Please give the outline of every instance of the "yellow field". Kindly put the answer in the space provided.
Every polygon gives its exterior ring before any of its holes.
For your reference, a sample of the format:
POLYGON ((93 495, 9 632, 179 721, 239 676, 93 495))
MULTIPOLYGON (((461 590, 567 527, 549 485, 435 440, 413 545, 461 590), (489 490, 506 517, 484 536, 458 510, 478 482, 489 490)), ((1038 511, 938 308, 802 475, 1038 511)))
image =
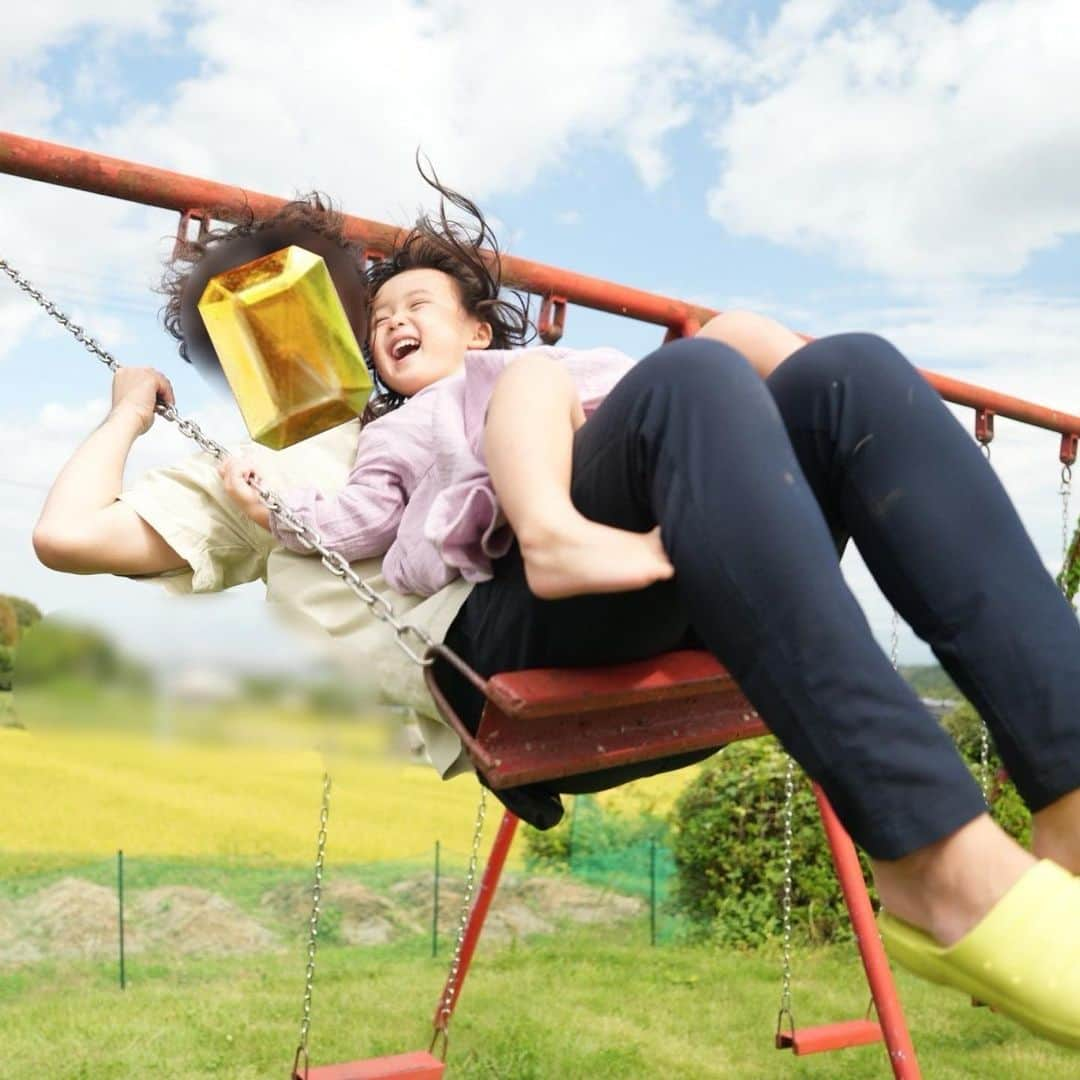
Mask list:
MULTIPOLYGON (((54 857, 100 857, 122 849, 130 855, 261 858, 305 864, 313 857, 323 770, 328 769, 334 779, 327 858, 350 863, 428 857, 438 839, 449 854, 469 851, 479 787, 470 775, 443 782, 430 767, 410 764, 388 756, 380 727, 359 724, 345 728, 283 720, 265 711, 249 710, 213 720, 218 739, 165 738, 150 731, 38 725, 27 731, 0 728, 0 852, 54 857)), ((691 773, 683 772, 628 786, 613 796, 621 806, 664 808, 691 773)), ((493 837, 502 807, 489 795, 485 851, 493 837)))

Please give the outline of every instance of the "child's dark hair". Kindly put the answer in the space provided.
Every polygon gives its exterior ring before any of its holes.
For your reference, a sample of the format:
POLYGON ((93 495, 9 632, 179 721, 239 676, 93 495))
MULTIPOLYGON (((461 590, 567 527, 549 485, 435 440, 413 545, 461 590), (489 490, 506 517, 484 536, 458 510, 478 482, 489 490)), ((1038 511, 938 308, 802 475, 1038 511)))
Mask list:
MULTIPOLYGON (((529 315, 527 297, 511 289, 503 295, 498 243, 479 208, 472 200, 442 184, 428 162, 427 172, 418 156, 417 167, 424 181, 440 194, 437 214, 422 214, 388 257, 373 264, 367 272, 370 302, 374 304, 378 290, 393 277, 412 269, 434 269, 444 272, 456 282, 462 305, 467 314, 489 324, 492 330, 491 348, 508 349, 525 345, 535 334, 529 315), (466 225, 447 216, 447 202, 464 212, 475 224, 466 225)), ((376 408, 380 415, 400 406, 407 399, 382 384, 374 368, 369 342, 364 342, 369 367, 381 391, 376 408)))
MULTIPOLYGON (((180 356, 190 363, 181 323, 182 297, 190 276, 203 258, 222 244, 242 237, 254 235, 271 228, 296 225, 323 235, 354 256, 358 266, 362 265, 363 249, 347 239, 344 231, 345 221, 328 197, 318 192, 311 192, 285 204, 269 218, 257 218, 251 209, 247 208, 238 222, 225 227, 211 228, 201 232, 197 239, 186 240, 179 244, 166 265, 159 291, 167 298, 160 314, 165 328, 177 340, 180 356)), ((215 220, 215 213, 209 212, 206 220, 215 220)))

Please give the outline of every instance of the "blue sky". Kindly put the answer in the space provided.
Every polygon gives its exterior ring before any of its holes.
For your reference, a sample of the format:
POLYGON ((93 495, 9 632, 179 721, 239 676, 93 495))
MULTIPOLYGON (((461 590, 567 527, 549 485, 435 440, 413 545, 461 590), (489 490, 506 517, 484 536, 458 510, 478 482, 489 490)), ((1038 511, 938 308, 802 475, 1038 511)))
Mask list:
MULTIPOLYGON (((1069 0, 771 0, 642 0, 502 5, 497 26, 477 3, 397 0, 378 6, 326 3, 314 28, 289 4, 197 0, 178 18, 165 3, 116 0, 88 9, 72 0, 9 15, 0 47, 0 128, 284 195, 317 186, 360 215, 405 224, 425 196, 411 163, 420 145, 449 183, 475 196, 496 225, 505 250, 715 307, 754 307, 812 334, 865 328, 890 336, 920 365, 1079 413, 1080 201, 1075 182, 1080 153, 1080 8, 1069 0)), ((237 664, 302 663, 306 653, 267 618, 257 585, 222 599, 181 603, 127 582, 55 575, 35 563, 28 540, 46 486, 65 457, 105 414, 109 374, 0 280, 0 590, 26 594, 44 607, 101 619, 123 640, 151 657, 217 655, 237 664)), ((159 326, 153 285, 175 216, 0 175, 0 253, 64 305, 125 362, 158 365, 175 381, 181 406, 226 440, 242 434, 227 402, 214 398, 183 364, 159 326)), ((1049 567, 1060 559, 1061 521, 1055 439, 1000 422, 993 458, 1049 567)), ((660 330, 571 309, 568 344, 612 343, 638 355, 658 344, 660 330)), ((160 423, 137 447, 129 475, 187 451, 160 423)), ((889 613, 855 559, 848 574, 881 640, 888 639, 889 613)), ((926 649, 904 632, 902 658, 927 660, 926 649)))

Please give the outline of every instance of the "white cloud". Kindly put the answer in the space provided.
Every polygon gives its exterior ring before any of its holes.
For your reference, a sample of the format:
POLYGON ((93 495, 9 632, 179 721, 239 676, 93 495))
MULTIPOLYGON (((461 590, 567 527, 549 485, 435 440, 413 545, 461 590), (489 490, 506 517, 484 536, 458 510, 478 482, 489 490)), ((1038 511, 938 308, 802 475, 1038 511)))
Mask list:
POLYGON ((766 237, 891 276, 925 280, 960 275, 1012 274, 1022 268, 1033 254, 1080 230, 1080 199, 1074 177, 1080 156, 1080 114, 1072 104, 1080 97, 1080 6, 1072 0, 985 0, 963 16, 950 15, 927 0, 896 0, 868 12, 862 3, 790 0, 771 29, 751 44, 740 97, 716 127, 713 140, 724 156, 721 178, 709 194, 709 212, 733 232, 766 237))
POLYGON ((426 197, 412 166, 412 154, 419 144, 449 183, 479 197, 527 185, 541 170, 571 157, 579 140, 603 140, 628 153, 646 183, 655 184, 666 174, 663 135, 687 121, 693 90, 732 54, 727 44, 697 23, 692 6, 672 0, 601 0, 587 7, 564 0, 545 5, 503 4, 496 19, 486 6, 459 2, 323 5, 319 23, 335 32, 318 34, 318 48, 290 52, 286 78, 272 58, 281 54, 281 42, 311 33, 309 16, 285 1, 261 5, 259 19, 251 19, 248 5, 205 1, 190 32, 190 47, 205 60, 199 75, 178 86, 170 104, 142 109, 108 135, 117 152, 275 192, 317 184, 342 199, 362 199, 368 216, 411 217, 416 201, 426 197), (209 133, 229 132, 228 139, 207 139, 209 133))

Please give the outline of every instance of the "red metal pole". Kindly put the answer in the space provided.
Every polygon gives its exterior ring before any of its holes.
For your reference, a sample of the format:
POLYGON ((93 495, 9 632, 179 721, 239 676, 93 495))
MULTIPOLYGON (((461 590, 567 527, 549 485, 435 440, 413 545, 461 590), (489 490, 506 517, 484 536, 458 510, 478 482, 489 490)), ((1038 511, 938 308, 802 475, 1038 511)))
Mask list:
POLYGON ((519 818, 505 810, 476 896, 471 907, 457 965, 452 967, 439 1000, 433 1022, 437 1031, 445 1031, 452 1015, 500 878, 518 824, 519 818))
MULTIPOLYGON (((234 219, 249 211, 264 217, 282 206, 286 199, 6 132, 0 132, 0 173, 46 182, 182 213, 194 209, 212 210, 224 220, 234 219)), ((714 314, 713 310, 517 257, 502 255, 500 262, 504 282, 542 296, 555 295, 570 302, 673 328, 701 324, 714 314)), ((399 228, 346 214, 347 235, 371 250, 389 251, 402 232, 399 228)))
MULTIPOLYGON (((250 212, 262 217, 272 213, 286 201, 281 198, 7 132, 0 132, 0 172, 184 213, 193 210, 211 210, 225 221, 250 212)), ((716 314, 715 310, 517 257, 503 255, 499 261, 505 283, 532 293, 666 327, 670 336, 690 335, 716 314)), ((970 407, 988 409, 997 414, 1070 436, 1080 436, 1080 417, 930 372, 921 372, 946 400, 970 407)), ((389 251, 403 231, 393 226, 346 214, 346 233, 369 250, 389 251)))
POLYGON ((899 1080, 920 1080, 921 1073, 904 1017, 886 955, 878 933, 873 912, 854 845, 821 788, 815 783, 813 788, 846 904, 849 911, 863 964, 889 1054, 894 1076, 899 1080))

